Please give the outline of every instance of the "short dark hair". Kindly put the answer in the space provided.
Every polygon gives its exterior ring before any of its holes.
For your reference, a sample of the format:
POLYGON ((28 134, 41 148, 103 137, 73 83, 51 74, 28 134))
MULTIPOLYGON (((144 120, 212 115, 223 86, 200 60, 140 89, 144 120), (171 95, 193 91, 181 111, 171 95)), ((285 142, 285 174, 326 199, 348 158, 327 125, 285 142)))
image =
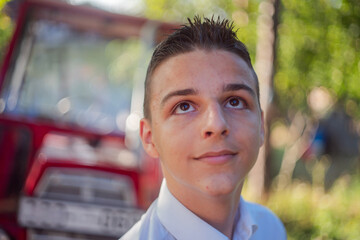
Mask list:
POLYGON ((224 50, 234 53, 240 57, 245 61, 252 71, 256 82, 256 91, 259 101, 259 86, 257 76, 252 66, 249 53, 246 47, 237 37, 233 22, 226 19, 220 20, 219 16, 215 21, 214 17, 201 20, 200 16, 195 16, 193 20, 188 18, 188 25, 183 25, 170 35, 155 48, 155 49, 148 67, 145 81, 144 112, 144 117, 151 121, 150 102, 152 75, 156 68, 163 62, 171 57, 197 50, 224 50))

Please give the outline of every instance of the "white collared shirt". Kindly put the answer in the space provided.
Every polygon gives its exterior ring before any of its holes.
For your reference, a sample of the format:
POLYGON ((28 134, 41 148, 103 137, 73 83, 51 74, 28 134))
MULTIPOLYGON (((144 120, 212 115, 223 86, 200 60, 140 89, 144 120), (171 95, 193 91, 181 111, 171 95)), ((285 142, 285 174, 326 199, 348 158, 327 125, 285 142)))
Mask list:
MULTIPOLYGON (((229 238, 193 213, 183 205, 170 193, 164 180, 161 187, 158 199, 154 201, 145 214, 141 218, 120 240, 212 240, 229 240, 229 238)), ((241 198, 235 219, 235 228, 232 240, 253 240, 268 239, 281 240, 286 239, 286 231, 281 221, 268 209, 260 205, 246 202, 241 198)))

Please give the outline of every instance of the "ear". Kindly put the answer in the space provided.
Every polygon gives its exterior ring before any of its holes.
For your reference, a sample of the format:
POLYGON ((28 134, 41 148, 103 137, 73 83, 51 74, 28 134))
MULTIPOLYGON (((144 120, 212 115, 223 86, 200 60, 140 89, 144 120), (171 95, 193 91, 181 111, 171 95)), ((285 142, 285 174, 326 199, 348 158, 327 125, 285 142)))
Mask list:
POLYGON ((265 127, 264 118, 264 114, 262 110, 261 113, 261 123, 259 124, 261 124, 260 128, 261 126, 260 133, 260 145, 261 147, 264 143, 265 133, 265 127))
POLYGON ((157 151, 153 141, 152 131, 151 124, 148 119, 143 118, 140 122, 140 137, 144 148, 147 153, 148 154, 152 157, 154 158, 158 158, 159 156, 158 151, 157 151))

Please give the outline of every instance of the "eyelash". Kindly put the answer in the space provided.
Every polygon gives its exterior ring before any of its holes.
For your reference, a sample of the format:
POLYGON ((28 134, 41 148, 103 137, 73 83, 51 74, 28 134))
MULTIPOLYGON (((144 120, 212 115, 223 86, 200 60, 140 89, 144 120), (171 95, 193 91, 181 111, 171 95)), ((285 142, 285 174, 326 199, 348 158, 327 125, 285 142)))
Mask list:
MULTIPOLYGON (((237 100, 244 105, 244 107, 240 109, 246 108, 244 109, 248 108, 248 103, 243 98, 235 96, 230 96, 232 97, 227 98, 225 102, 224 106, 230 102, 231 100, 235 99, 237 100)), ((171 114, 182 114, 180 113, 176 113, 176 111, 181 105, 182 104, 189 104, 190 106, 190 108, 195 108, 194 105, 195 104, 190 101, 186 101, 186 100, 178 103, 174 106, 171 112, 171 114)))
MULTIPOLYGON (((173 108, 171 112, 173 114, 177 114, 176 111, 181 105, 182 104, 189 104, 190 108, 192 107, 195 108, 193 103, 189 101, 182 101, 178 103, 173 107, 173 108)), ((177 113, 180 114, 182 113, 177 113)))

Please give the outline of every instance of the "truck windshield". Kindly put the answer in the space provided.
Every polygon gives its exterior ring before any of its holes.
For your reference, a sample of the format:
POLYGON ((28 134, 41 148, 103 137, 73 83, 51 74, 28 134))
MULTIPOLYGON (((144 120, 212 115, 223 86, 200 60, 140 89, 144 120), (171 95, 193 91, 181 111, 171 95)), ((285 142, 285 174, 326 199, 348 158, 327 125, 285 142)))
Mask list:
POLYGON ((37 20, 29 22, 20 45, 17 57, 12 69, 6 78, 6 82, 0 97, 0 111, 15 115, 25 116, 31 118, 74 124, 79 126, 92 128, 104 132, 124 131, 126 120, 130 112, 131 96, 136 78, 143 78, 145 74, 145 67, 148 56, 145 45, 139 38, 115 38, 106 36, 102 34, 77 28, 72 28, 69 24, 48 20, 37 20))

